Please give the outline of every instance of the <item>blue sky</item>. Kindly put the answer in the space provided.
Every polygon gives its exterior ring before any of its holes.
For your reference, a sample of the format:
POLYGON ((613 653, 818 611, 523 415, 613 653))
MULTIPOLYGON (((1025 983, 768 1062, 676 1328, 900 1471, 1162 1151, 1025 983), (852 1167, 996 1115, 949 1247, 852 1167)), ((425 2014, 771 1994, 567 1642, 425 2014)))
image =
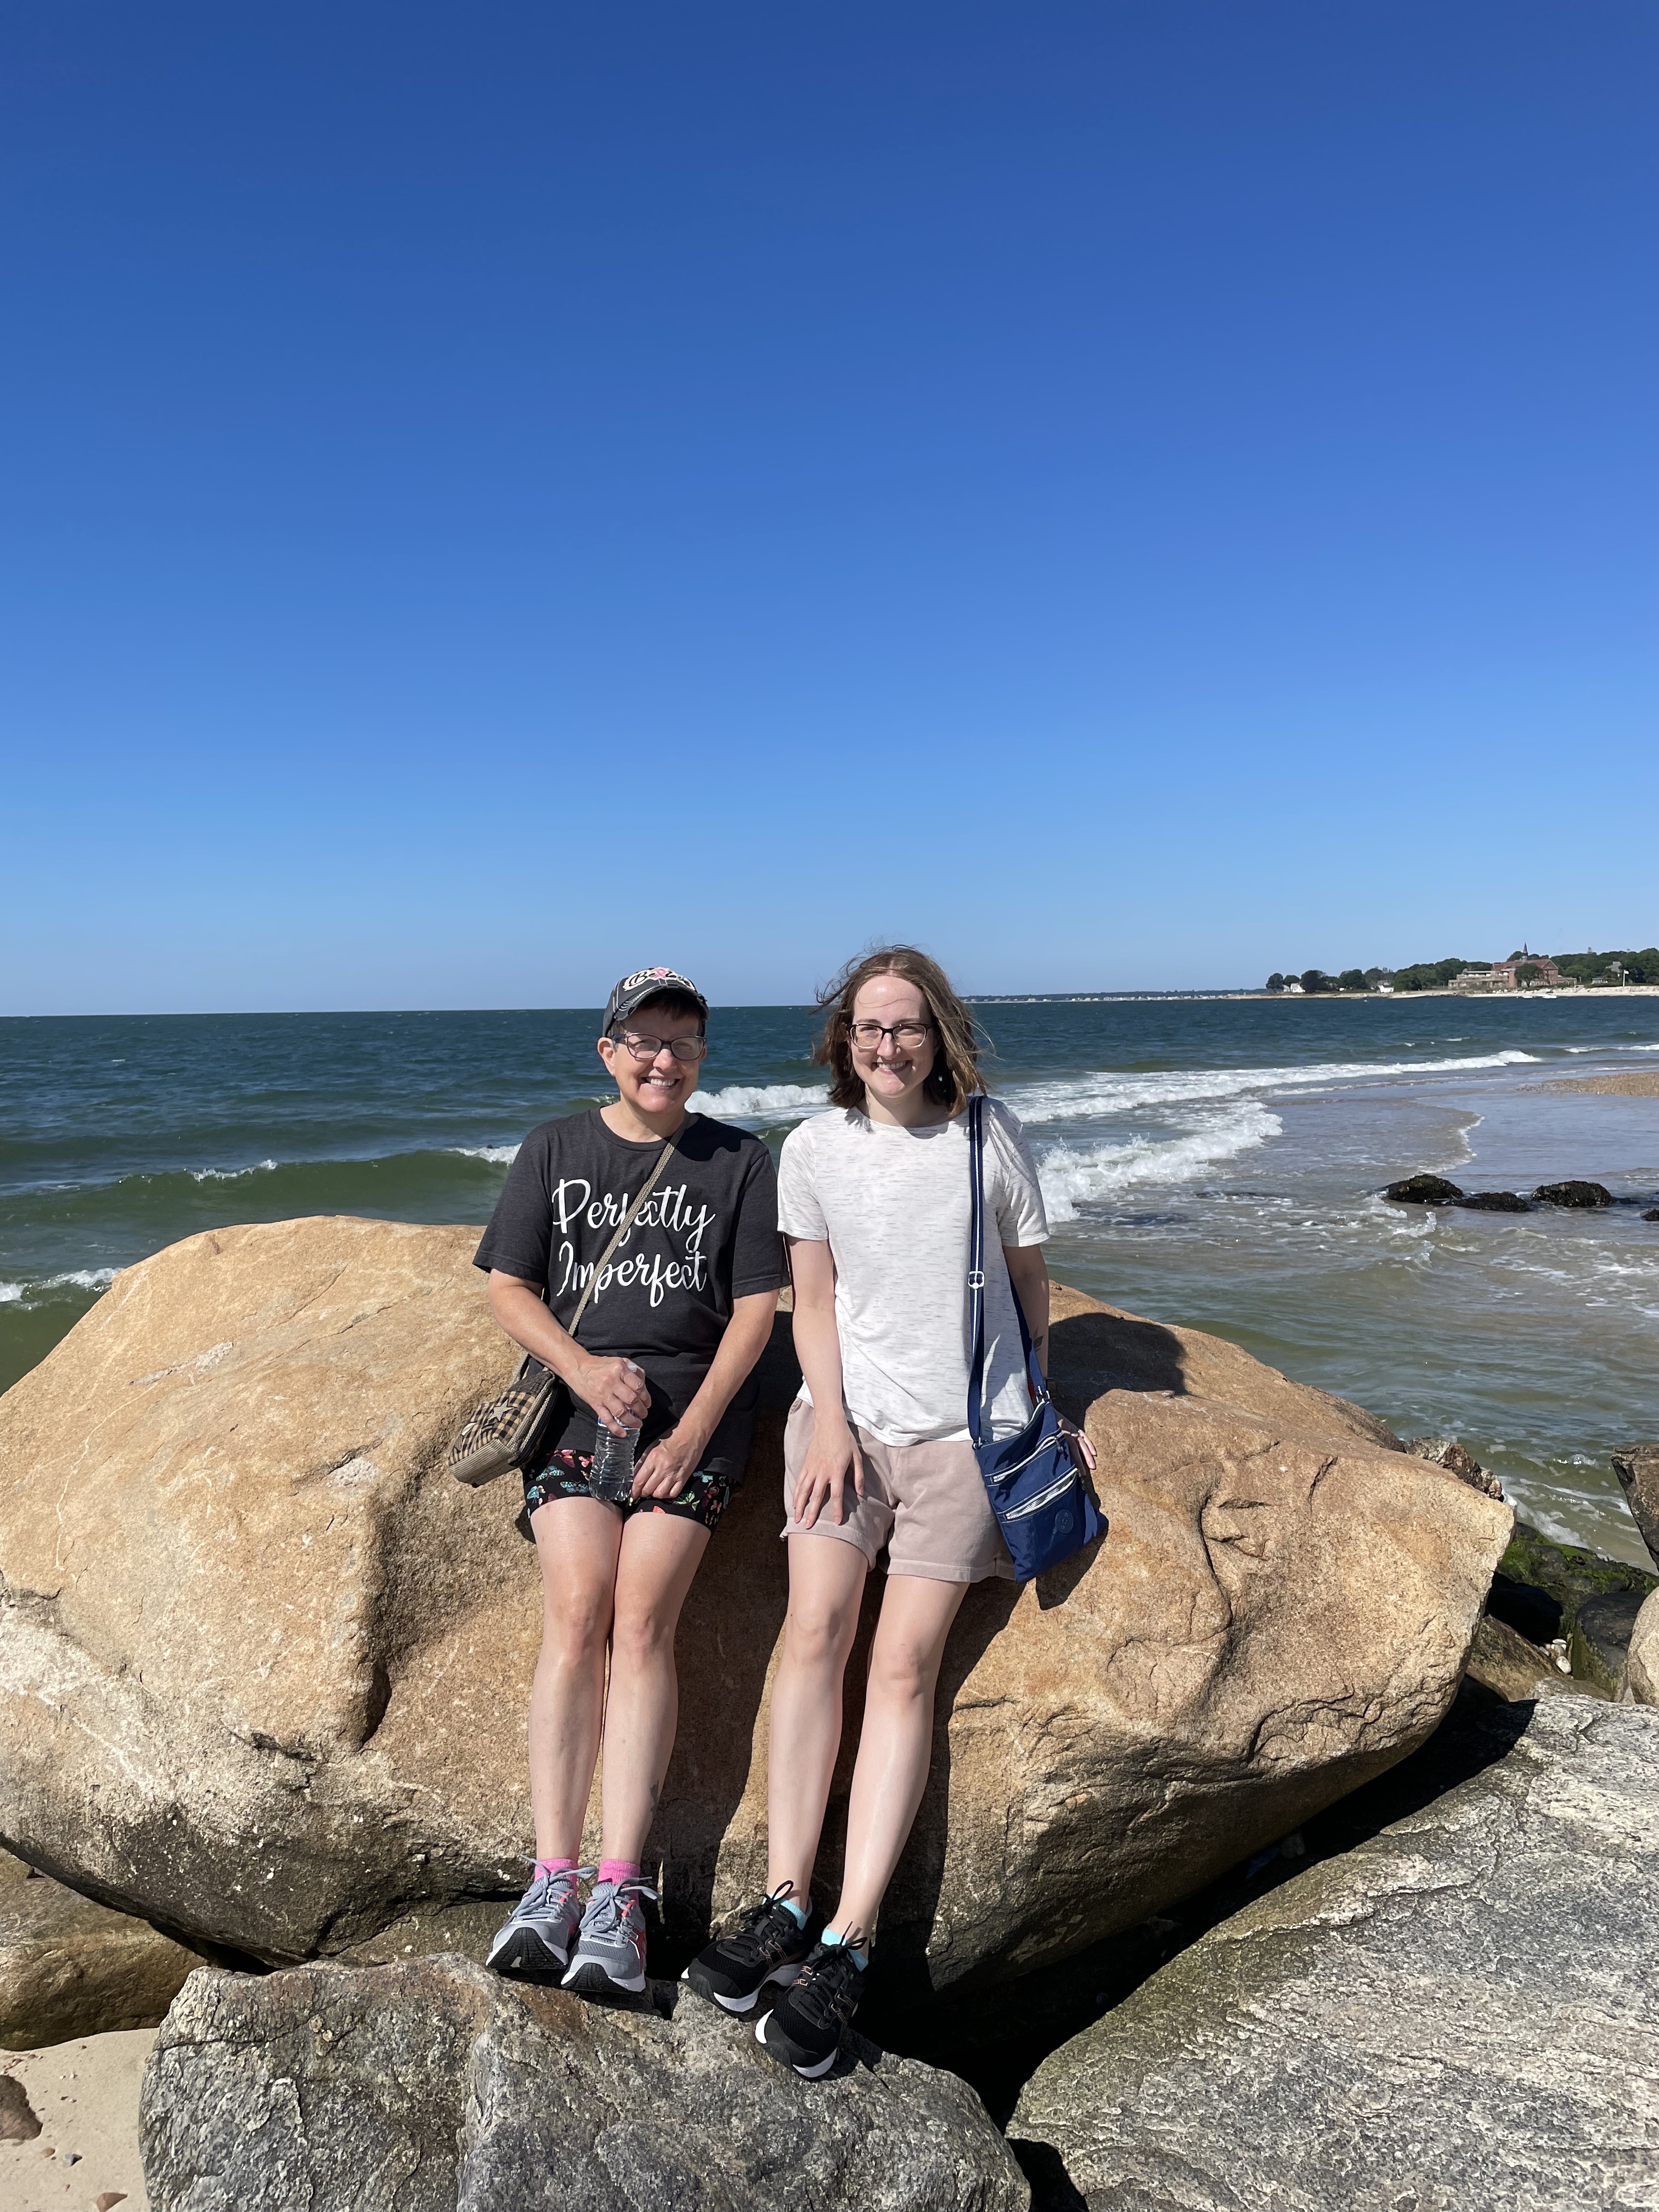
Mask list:
POLYGON ((726 1001, 796 1000, 870 938, 916 938, 979 991, 1258 983, 1268 969, 1650 942, 1658 935, 1655 628, 1659 20, 1648 0, 1413 0, 659 6, 11 0, 4 138, 4 1012, 591 1004, 629 966, 671 960, 726 1001))

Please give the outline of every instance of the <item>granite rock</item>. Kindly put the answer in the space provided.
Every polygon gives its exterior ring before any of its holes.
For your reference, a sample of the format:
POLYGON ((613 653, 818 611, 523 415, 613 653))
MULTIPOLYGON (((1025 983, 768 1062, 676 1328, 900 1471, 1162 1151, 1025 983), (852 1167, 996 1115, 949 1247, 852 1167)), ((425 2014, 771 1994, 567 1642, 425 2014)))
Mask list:
POLYGON ((1027 2170, 1052 2177, 1049 2201, 1141 2212, 1346 2212, 1358 2205, 1431 2212, 1572 2212, 1659 2203, 1659 2137, 1653 2121, 1653 2053, 1659 2033, 1659 1711, 1554 1697, 1539 1702, 1511 1748, 1510 1707, 1492 1714, 1493 1763, 1457 1788, 1343 1855, 1322 1862, 1215 1928, 1036 2070, 1009 2126, 1027 2170))
POLYGON ((376 2212, 745 2212, 788 2204, 828 2212, 1026 2212, 1029 2188, 975 2094, 953 2075, 883 2053, 854 2035, 832 2075, 808 2085, 761 2052, 751 2033, 673 1984, 656 1984, 639 2010, 591 2006, 559 1990, 511 1984, 459 1958, 439 1958, 375 1968, 310 1965, 259 1978, 203 1971, 186 1985, 159 2035, 146 2071, 140 2119, 151 2212, 291 2212, 295 2205, 376 2212))
POLYGON ((1631 1635, 1626 1661, 1626 1692, 1632 1700, 1650 1706, 1659 1706, 1659 1590, 1646 1599, 1631 1635))
MULTIPOLYGON (((489 1319, 470 1230, 321 1218, 210 1232, 126 1272, 42 1364, 0 1400, 0 1441, 11 1476, 0 1498, 0 1838, 101 1901, 277 1964, 375 1942, 394 1924, 457 1911, 477 1921, 522 1886, 531 1838, 522 1729, 541 1617, 534 1553, 514 1534, 518 1486, 463 1490, 441 1463, 458 1420, 511 1371, 512 1352, 489 1319)), ((1450 1704, 1511 1515, 1451 1473, 1413 1457, 1362 1409, 1290 1381, 1222 1340, 1116 1312, 1063 1290, 1054 1298, 1053 1387, 1096 1441, 1107 1537, 1034 1585, 981 1584, 969 1595, 946 1651, 931 1780, 884 1915, 884 1959, 916 1992, 1009 1978, 1137 1923, 1412 1751, 1450 1704)), ((664 1878, 664 1929, 683 1945, 754 1897, 765 1880, 767 1690, 787 1595, 780 1508, 782 1415, 795 1381, 780 1318, 749 1476, 694 1584, 681 1626, 681 1730, 647 1854, 664 1878)), ((874 1579, 818 1873, 826 1893, 836 1881, 874 1579)))
POLYGON ((0 1852, 0 2049, 27 2050, 100 2033, 152 2027, 159 2023, 188 1974, 201 1962, 198 1955, 139 1919, 109 1910, 33 1871, 8 1853, 0 1852))
POLYGON ((1635 1443, 1611 1455, 1611 1466, 1625 1492, 1632 1513, 1650 1555, 1659 1564, 1659 1443, 1635 1443))

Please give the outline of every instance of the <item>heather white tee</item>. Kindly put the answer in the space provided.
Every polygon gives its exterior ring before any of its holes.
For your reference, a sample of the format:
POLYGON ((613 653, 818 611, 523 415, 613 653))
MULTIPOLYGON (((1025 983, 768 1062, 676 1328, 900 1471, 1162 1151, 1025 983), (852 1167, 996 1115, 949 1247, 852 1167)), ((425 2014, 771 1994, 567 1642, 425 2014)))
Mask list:
MULTIPOLYGON (((779 1170, 779 1225, 787 1237, 829 1243, 836 1271, 836 1304, 847 1411, 853 1420, 889 1445, 966 1437, 969 1340, 967 1280, 970 1247, 969 1152, 966 1115, 918 1131, 872 1121, 859 1110, 833 1109, 799 1125, 784 1141, 779 1170)), ((1036 1167, 1018 1121, 1001 1101, 990 1100, 985 1111, 987 1404, 991 1435, 1018 1434, 1032 1410, 1012 1293, 1000 1247, 1038 1244, 1049 1234, 1036 1167)))

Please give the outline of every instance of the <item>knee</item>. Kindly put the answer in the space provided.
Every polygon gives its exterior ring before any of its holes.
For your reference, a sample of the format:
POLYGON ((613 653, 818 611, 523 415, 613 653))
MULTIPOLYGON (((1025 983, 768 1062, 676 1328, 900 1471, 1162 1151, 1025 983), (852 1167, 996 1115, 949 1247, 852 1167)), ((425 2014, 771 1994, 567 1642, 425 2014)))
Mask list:
POLYGON ((792 1596, 786 1625, 786 1653, 790 1661, 796 1665, 816 1668, 845 1665, 856 1632, 858 1611, 792 1596))
POLYGON ((937 1656, 927 1650, 901 1643, 886 1649, 878 1648, 872 1652, 866 1695, 895 1704, 924 1703, 933 1696, 938 1672, 937 1656))
POLYGON ((603 1657, 611 1629, 611 1602, 609 1592, 596 1592, 562 1596, 557 1604, 550 1603, 544 1612, 543 1656, 562 1664, 590 1663, 603 1657))
POLYGON ((672 1656, 678 1620, 665 1617, 655 1608, 623 1604, 617 1607, 611 1634, 613 1662, 637 1667, 652 1666, 672 1656))

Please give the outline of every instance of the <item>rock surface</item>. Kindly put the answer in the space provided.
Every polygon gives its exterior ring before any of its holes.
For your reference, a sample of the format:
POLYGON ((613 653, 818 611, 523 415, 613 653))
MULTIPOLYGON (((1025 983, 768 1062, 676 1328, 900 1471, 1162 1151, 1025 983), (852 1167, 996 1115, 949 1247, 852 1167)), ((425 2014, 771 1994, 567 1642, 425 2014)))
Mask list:
POLYGON ((1557 1667, 1548 1653, 1530 1642, 1506 1623, 1488 1613, 1480 1623, 1472 1644, 1467 1677, 1506 1701, 1517 1702, 1549 1695, 1612 1694, 1577 1680, 1557 1667))
POLYGON ((1502 1501, 1504 1495, 1499 1479, 1480 1466, 1459 1442, 1453 1438, 1421 1437, 1409 1441, 1404 1448, 1413 1454, 1441 1467, 1486 1495, 1502 1501))
POLYGON ((1568 1180, 1539 1187, 1532 1194, 1537 1202, 1566 1208, 1588 1209, 1612 1206, 1614 1202, 1613 1194, 1599 1182, 1583 1180, 1568 1180))
POLYGON ((1630 1698, 1648 1706, 1659 1706, 1659 1591, 1646 1599, 1631 1636, 1626 1664, 1626 1687, 1630 1698))
POLYGON ((1383 1198, 1396 1202, 1438 1206, 1461 1203, 1465 1195, 1461 1188, 1445 1178, 1428 1173, 1421 1173, 1392 1182, 1382 1193, 1383 1198))
POLYGON ((51 2045, 80 2036, 156 2026, 200 1957, 138 1919, 110 1910, 31 1871, 9 1854, 0 1851, 0 2047, 16 2051, 51 2045))
MULTIPOLYGON (((540 1623, 534 1554, 514 1534, 517 1485, 465 1492, 441 1469, 448 1435, 512 1364, 470 1265, 472 1231, 320 1219, 210 1233, 127 1272, 44 1363, 0 1401, 0 1438, 12 1476, 0 1497, 0 1836, 109 1903, 277 1962, 362 1944, 400 1919, 518 1892, 530 1840, 522 1730, 540 1623)), ((1054 1298, 1054 1388, 1096 1440, 1108 1537, 1034 1586, 980 1585, 952 1631, 939 1700, 933 1774, 884 1917, 884 1960, 915 1966, 918 1990, 1010 1976, 1135 1923, 1410 1752, 1451 1701, 1510 1513, 1449 1473, 1401 1453, 1389 1430, 1355 1407, 1291 1382, 1218 1340, 1125 1316, 1063 1291, 1054 1298)), ((694 1585, 681 1628, 681 1730, 647 1854, 664 1867, 666 1931, 686 1943, 757 1893, 764 1878, 766 1692, 786 1595, 780 1509, 781 1413, 793 1386, 781 1320, 749 1479, 694 1585)), ((834 1885, 861 1694, 857 1656, 819 1880, 834 1885)))
POLYGON ((261 1978, 203 1972, 185 1987, 158 2037, 143 2082, 140 2136, 152 2212, 235 2206, 238 2212, 289 2212, 299 2205, 395 2212, 763 2212, 785 2204, 824 2212, 1025 2212, 1029 2188, 975 2094, 954 2076, 881 2053, 859 2038, 830 2077, 807 2085, 761 2052, 746 2022, 733 2022, 675 1984, 655 1985, 653 2006, 629 2011, 588 2005, 561 1990, 510 1984, 459 1959, 437 1959, 373 1969, 312 1965, 261 1978))
MULTIPOLYGON (((1607 1559, 1582 1548, 1556 1543, 1518 1517, 1490 1589, 1489 1611, 1539 1646, 1563 1638, 1571 1646, 1581 1609, 1598 1600, 1633 1595, 1638 1602, 1659 1585, 1659 1578, 1622 1561, 1607 1559)), ((1598 1668, 1596 1686, 1606 1688, 1598 1668)), ((1578 1656, 1589 1657, 1587 1646, 1578 1656)))
POLYGON ((1624 1491, 1632 1512, 1650 1555, 1659 1564, 1659 1443, 1636 1443, 1612 1455, 1611 1466, 1624 1491))
POLYGON ((1518 1193, 1507 1191, 1492 1191, 1468 1195, 1455 1201, 1460 1207, 1469 1210, 1509 1212, 1528 1212, 1531 1210, 1530 1202, 1518 1193))
MULTIPOLYGON (((1659 1713, 1569 1698, 1540 1701, 1513 1747, 1471 1780, 1352 1850, 1314 1867, 1214 1929, 1036 2071, 1010 2125, 1030 2172, 1059 2162, 1091 2212, 1228 2212, 1270 2204, 1276 2212, 1343 2212, 1360 2205, 1442 2212, 1567 2212, 1659 2202, 1659 2136, 1654 2129, 1653 2054, 1659 2031, 1659 1925, 1650 1908, 1659 1873, 1659 1713)), ((1496 1752, 1511 1737, 1501 1707, 1491 1723, 1496 1752)))

